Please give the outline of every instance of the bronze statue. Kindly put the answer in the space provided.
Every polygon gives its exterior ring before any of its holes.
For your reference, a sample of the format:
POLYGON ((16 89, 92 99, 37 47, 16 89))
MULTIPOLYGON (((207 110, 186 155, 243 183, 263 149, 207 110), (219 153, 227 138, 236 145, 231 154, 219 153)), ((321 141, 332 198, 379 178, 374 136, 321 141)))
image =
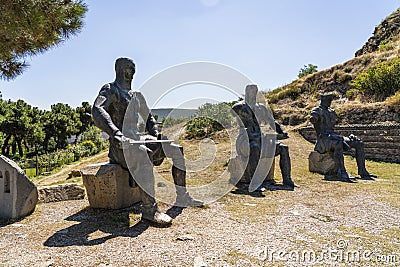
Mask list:
MULTIPOLYGON (((256 85, 247 85, 245 91, 245 100, 234 105, 233 105, 232 109, 238 116, 238 122, 240 126, 239 136, 236 143, 237 153, 243 157, 248 157, 248 162, 243 177, 241 181, 246 183, 250 182, 256 169, 260 159, 263 155, 262 142, 262 138, 268 137, 261 132, 260 124, 263 123, 268 124, 272 123, 276 124, 270 127, 275 129, 280 136, 287 138, 287 133, 285 133, 277 122, 268 116, 268 111, 265 105, 257 103, 257 97, 258 89, 256 85)), ((296 185, 294 183, 291 178, 291 164, 288 146, 276 141, 275 148, 275 155, 270 156, 280 156, 279 164, 283 179, 283 185, 287 188, 293 190, 296 185)), ((274 185, 276 181, 265 181, 271 183, 268 185, 274 185)))
POLYGON ((310 120, 316 130, 317 138, 314 150, 320 153, 333 152, 333 158, 336 165, 338 167, 337 178, 344 181, 351 182, 351 177, 347 172, 344 165, 344 159, 343 152, 355 147, 355 155, 358 168, 358 173, 362 179, 374 180, 375 175, 371 174, 366 170, 365 161, 364 144, 360 139, 353 135, 346 137, 339 135, 334 132, 337 116, 336 112, 330 107, 331 103, 336 96, 332 93, 321 94, 320 99, 320 105, 312 109, 310 120))
MULTIPOLYGON (((150 112, 145 100, 141 92, 132 90, 131 85, 133 77, 135 73, 135 65, 131 58, 118 58, 115 63, 116 80, 113 82, 105 84, 101 89, 93 105, 92 114, 95 124, 110 136, 109 140, 110 144, 109 155, 110 163, 115 163, 120 164, 123 168, 132 170, 134 173, 134 177, 145 177, 146 181, 146 188, 142 188, 141 192, 142 204, 142 218, 163 225, 167 225, 172 222, 172 218, 166 214, 159 211, 157 204, 154 198, 154 182, 153 165, 160 165, 167 154, 173 160, 172 172, 177 194, 176 203, 182 206, 199 206, 203 203, 193 199, 188 193, 186 189, 186 170, 182 147, 172 143, 163 144, 159 141, 167 139, 159 134, 156 121, 150 112), (133 148, 133 156, 126 159, 124 156, 123 145, 136 140, 145 140, 146 142, 133 148), (139 114, 146 122, 146 129, 149 135, 139 136, 138 124, 139 114), (123 130, 124 118, 125 115, 130 116, 129 125, 125 125, 123 130)), ((130 182, 130 186, 133 186, 134 182, 131 176, 130 182)))

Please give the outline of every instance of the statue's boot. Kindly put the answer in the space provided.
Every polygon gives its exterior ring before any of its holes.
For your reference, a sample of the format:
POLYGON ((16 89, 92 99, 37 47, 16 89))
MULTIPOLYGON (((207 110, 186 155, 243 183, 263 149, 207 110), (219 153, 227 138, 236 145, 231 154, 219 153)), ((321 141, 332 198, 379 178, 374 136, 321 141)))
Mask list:
POLYGON ((343 145, 344 144, 340 143, 336 145, 333 156, 334 162, 338 169, 337 174, 337 179, 341 181, 352 183, 353 181, 351 180, 352 176, 348 174, 345 168, 344 162, 343 149, 343 145))
POLYGON ((281 171, 281 172, 283 179, 283 185, 288 187, 292 189, 293 191, 294 187, 298 187, 293 181, 291 177, 291 162, 288 149, 286 145, 283 150, 282 148, 282 153, 280 153, 280 157, 279 164, 281 171))
POLYGON ((337 173, 337 178, 341 181, 352 183, 354 182, 354 181, 350 179, 355 177, 353 177, 347 173, 347 171, 343 168, 341 169, 339 169, 337 173))
POLYGON ((369 180, 375 180, 372 178, 377 178, 377 176, 370 173, 366 170, 365 163, 365 159, 364 146, 362 142, 361 141, 359 145, 356 149, 356 160, 358 168, 358 173, 362 179, 369 180))
POLYGON ((142 190, 141 189, 142 199, 142 219, 144 219, 157 224, 161 226, 167 226, 171 224, 172 222, 172 218, 168 215, 160 211, 154 198, 142 190))
POLYGON ((198 200, 192 198, 187 190, 186 185, 186 171, 180 169, 174 166, 172 166, 172 174, 174 181, 176 189, 176 193, 177 195, 175 205, 178 206, 184 207, 191 206, 201 206, 204 204, 202 201, 198 200))

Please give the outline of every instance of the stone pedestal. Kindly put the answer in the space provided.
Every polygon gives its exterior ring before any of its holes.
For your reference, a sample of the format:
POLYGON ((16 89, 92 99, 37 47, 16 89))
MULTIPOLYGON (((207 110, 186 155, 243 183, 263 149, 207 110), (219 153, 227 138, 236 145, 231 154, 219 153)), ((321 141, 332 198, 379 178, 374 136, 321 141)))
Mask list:
POLYGON ((33 212, 38 201, 38 192, 36 187, 18 166, 15 162, 1 155, 0 156, 0 219, 11 219, 23 217, 33 212))
POLYGON ((82 173, 83 183, 85 187, 90 205, 93 208, 119 209, 128 207, 141 200, 141 189, 137 186, 133 188, 129 186, 129 174, 128 170, 121 168, 119 164, 102 163, 87 166, 81 170, 82 173))
POLYGON ((318 173, 324 175, 329 175, 336 174, 338 169, 333 159, 333 152, 329 152, 322 154, 316 151, 312 151, 309 155, 309 171, 312 172, 318 173))

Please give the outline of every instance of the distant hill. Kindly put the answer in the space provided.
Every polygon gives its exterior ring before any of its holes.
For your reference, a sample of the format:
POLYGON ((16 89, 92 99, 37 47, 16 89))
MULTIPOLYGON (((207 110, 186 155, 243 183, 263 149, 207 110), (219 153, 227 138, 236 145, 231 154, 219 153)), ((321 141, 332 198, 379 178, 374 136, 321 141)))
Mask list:
POLYGON ((151 113, 158 116, 158 121, 161 121, 165 116, 165 118, 169 117, 174 118, 186 118, 190 117, 195 113, 197 109, 192 109, 172 108, 157 108, 151 110, 151 113))
POLYGON ((358 99, 350 101, 346 96, 346 92, 351 88, 350 82, 359 74, 366 71, 380 62, 387 62, 399 56, 400 46, 400 8, 386 18, 375 29, 372 36, 361 49, 355 53, 355 58, 327 69, 314 73, 296 80, 286 85, 265 93, 265 96, 268 100, 274 113, 275 117, 285 125, 290 125, 294 126, 307 124, 311 109, 319 103, 319 94, 326 92, 335 92, 338 96, 339 100, 335 101, 334 107, 339 115, 339 123, 343 124, 368 123, 387 123, 400 122, 400 103, 391 101, 379 102, 368 102, 358 99))

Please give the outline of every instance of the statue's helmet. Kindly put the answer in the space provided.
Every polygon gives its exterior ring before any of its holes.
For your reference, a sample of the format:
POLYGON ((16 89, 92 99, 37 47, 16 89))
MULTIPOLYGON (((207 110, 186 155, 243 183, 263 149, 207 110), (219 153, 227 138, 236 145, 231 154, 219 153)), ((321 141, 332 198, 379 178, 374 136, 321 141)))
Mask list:
POLYGON ((330 102, 336 98, 336 94, 331 92, 327 93, 324 93, 320 95, 321 102, 329 101, 330 102))

